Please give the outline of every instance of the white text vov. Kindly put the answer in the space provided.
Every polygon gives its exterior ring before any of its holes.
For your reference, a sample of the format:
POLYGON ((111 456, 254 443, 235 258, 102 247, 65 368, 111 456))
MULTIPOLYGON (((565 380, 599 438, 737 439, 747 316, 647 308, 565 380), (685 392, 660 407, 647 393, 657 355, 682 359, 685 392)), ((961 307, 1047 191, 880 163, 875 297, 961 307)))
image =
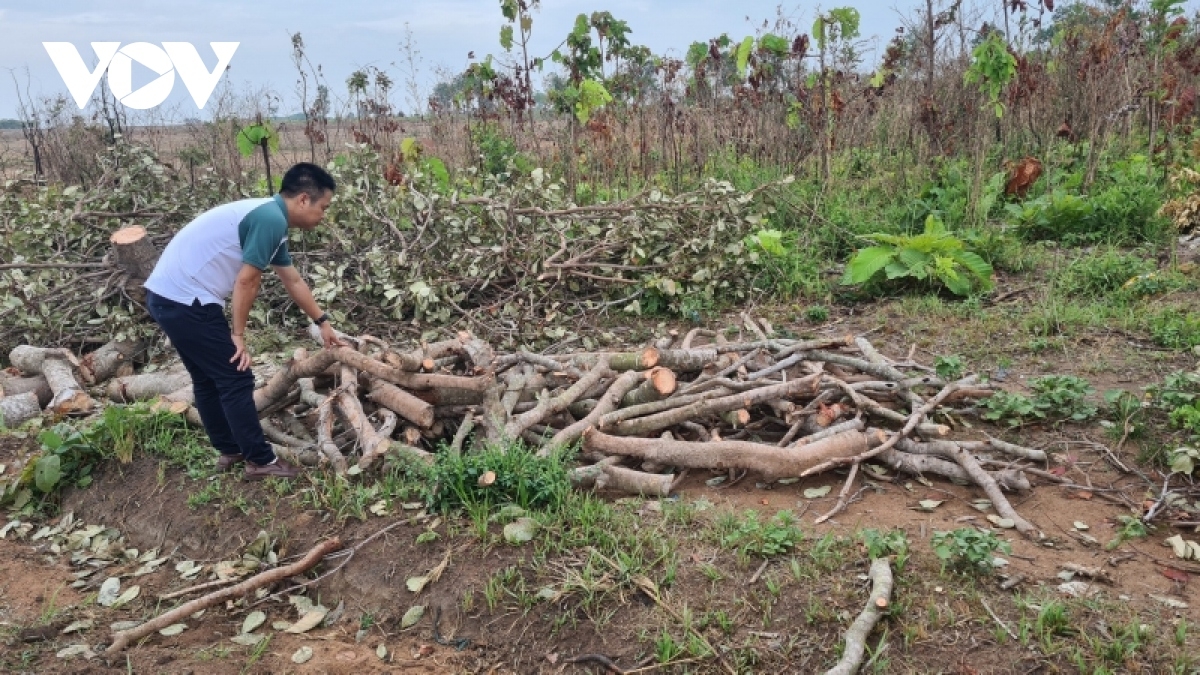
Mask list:
POLYGON ((203 108, 240 43, 236 42, 209 42, 210 46, 217 58, 216 66, 209 72, 194 45, 186 42, 163 42, 161 47, 147 42, 130 43, 122 47, 120 42, 90 42, 98 61, 94 69, 90 70, 74 45, 68 42, 42 42, 72 96, 80 109, 84 108, 103 75, 107 72, 111 93, 126 107, 143 110, 161 105, 171 93, 177 72, 198 108, 203 108), (136 61, 160 76, 133 92, 132 87, 132 61, 136 61))

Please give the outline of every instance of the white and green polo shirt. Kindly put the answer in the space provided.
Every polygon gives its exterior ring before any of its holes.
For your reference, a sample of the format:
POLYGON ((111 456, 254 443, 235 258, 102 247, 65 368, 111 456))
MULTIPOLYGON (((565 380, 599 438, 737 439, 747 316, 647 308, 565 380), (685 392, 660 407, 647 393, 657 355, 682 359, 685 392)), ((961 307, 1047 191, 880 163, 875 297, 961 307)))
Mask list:
POLYGON ((287 246, 287 210, 282 197, 276 195, 270 198, 245 199, 219 206, 202 213, 178 232, 165 249, 144 287, 162 297, 187 305, 198 299, 201 304, 221 304, 232 295, 237 276, 244 263, 265 271, 270 266, 290 266, 292 262, 287 246))

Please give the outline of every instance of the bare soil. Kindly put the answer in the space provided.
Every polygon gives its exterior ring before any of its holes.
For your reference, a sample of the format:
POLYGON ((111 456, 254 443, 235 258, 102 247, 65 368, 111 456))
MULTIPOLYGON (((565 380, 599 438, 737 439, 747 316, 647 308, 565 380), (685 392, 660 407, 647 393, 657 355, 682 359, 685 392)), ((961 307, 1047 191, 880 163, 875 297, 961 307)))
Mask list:
MULTIPOLYGON (((214 608, 177 637, 154 636, 115 659, 56 659, 55 652, 68 645, 107 643, 110 622, 158 615, 157 595, 186 586, 172 570, 175 559, 212 562, 233 558, 263 529, 281 542, 280 558, 298 555, 330 535, 353 545, 393 522, 395 517, 340 521, 266 485, 232 481, 225 493, 241 499, 189 508, 187 498, 205 486, 154 458, 139 454, 131 464, 104 466, 89 489, 68 491, 59 510, 87 523, 114 526, 124 533, 130 546, 172 554, 172 563, 138 581, 144 589, 138 600, 119 610, 103 609, 91 602, 95 588, 74 591, 67 563, 30 543, 0 540, 0 665, 19 672, 368 673, 520 673, 607 672, 599 661, 569 662, 579 655, 602 654, 627 670, 653 656, 655 637, 671 622, 647 595, 629 584, 602 605, 611 613, 598 625, 580 603, 542 603, 523 609, 508 602, 489 610, 482 596, 490 578, 511 566, 538 588, 529 570, 533 548, 480 542, 464 521, 442 520, 435 543, 414 544, 428 524, 407 522, 359 551, 351 562, 309 594, 330 608, 344 602, 344 616, 332 626, 296 636, 276 631, 263 653, 231 643, 249 608, 214 608), (407 578, 430 571, 451 547, 451 563, 441 578, 416 597, 404 587, 407 578), (412 629, 400 630, 399 619, 412 604, 427 605, 425 617, 412 629), (57 634, 68 622, 92 617, 96 627, 82 636, 57 634), (290 657, 301 645, 313 648, 313 660, 298 666, 290 657), (380 643, 389 650, 386 661, 375 655, 380 643), (470 590, 477 600, 465 609, 464 594, 470 590)), ((935 532, 989 523, 970 503, 984 497, 980 490, 935 480, 930 486, 909 478, 877 483, 836 518, 819 526, 812 520, 832 507, 845 476, 833 473, 766 488, 748 476, 728 488, 708 487, 705 472, 691 474, 679 490, 680 500, 712 502, 693 525, 697 530, 723 512, 795 512, 806 535, 796 557, 810 556, 825 534, 848 537, 863 527, 903 529, 912 545, 914 556, 898 579, 883 671, 977 673, 1077 672, 1069 649, 1040 649, 1001 638, 1031 620, 1022 600, 1065 599, 1078 630, 1110 634, 1130 620, 1155 625, 1157 645, 1170 644, 1171 625, 1200 622, 1200 597, 1189 573, 1160 542, 1174 532, 1167 526, 1109 551, 1102 545, 1116 537, 1119 516, 1139 513, 1149 489, 1145 479, 1119 470, 1092 442, 1115 445, 1096 425, 1030 428, 1006 437, 1050 451, 1066 477, 1092 490, 1067 489, 1033 476, 1034 491, 1012 498, 1015 508, 1047 535, 1041 544, 1003 531, 1013 549, 1002 575, 978 581, 943 573, 928 543, 935 532), (1068 601, 1056 589, 1063 563, 1104 568, 1111 577, 1093 601, 1068 601), (1012 591, 1001 591, 999 581, 1019 574, 1026 579, 1012 591), (804 489, 832 486, 824 498, 805 499, 804 489), (1161 597, 1187 603, 1189 609, 1169 609, 1161 597), (918 507, 926 498, 944 502, 930 511, 918 507)), ((865 602, 866 554, 856 545, 843 546, 822 574, 803 581, 790 573, 787 555, 760 566, 760 559, 742 560, 710 539, 680 539, 680 566, 666 596, 671 605, 705 615, 724 611, 734 624, 729 634, 707 625, 702 634, 734 651, 755 654, 750 672, 817 672, 834 663, 842 633, 865 602)), ((1111 388, 1139 389, 1172 370, 1194 367, 1194 359, 1176 354, 1148 358, 1136 338, 1109 332, 1077 336, 1050 352, 1019 354, 1005 365, 1009 385, 1046 372, 1084 375, 1101 391, 1111 388)), ((955 348, 940 336, 962 329, 962 319, 923 319, 878 313, 867 317, 843 316, 822 328, 829 332, 864 332, 887 355, 968 353, 972 369, 992 370, 991 358, 1014 352, 1012 337, 1000 331, 955 348)), ((1180 654, 1200 653, 1200 641, 1192 632, 1173 650, 1145 648, 1116 668, 1117 672, 1167 672, 1180 654)), ((639 500, 620 500, 651 528, 664 516, 662 506, 639 500)), ((32 449, 30 441, 0 435, 0 463, 8 463, 32 449)), ((286 603, 266 602, 268 621, 297 618, 286 603)), ((667 668, 667 672, 725 672, 718 661, 667 668)), ((1129 441, 1115 457, 1136 467, 1140 446, 1129 441)), ((956 438, 983 438, 980 429, 957 429, 956 438)), ((789 309, 775 311, 776 325, 787 325, 789 309)))

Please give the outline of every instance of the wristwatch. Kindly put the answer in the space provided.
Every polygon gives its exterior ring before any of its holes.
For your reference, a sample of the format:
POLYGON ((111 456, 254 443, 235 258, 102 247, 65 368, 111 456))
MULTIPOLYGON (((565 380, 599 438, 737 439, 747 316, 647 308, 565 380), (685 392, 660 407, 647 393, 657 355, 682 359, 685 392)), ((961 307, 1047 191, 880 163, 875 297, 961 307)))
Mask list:
POLYGON ((321 313, 323 314, 313 321, 315 325, 319 326, 327 322, 330 318, 328 313, 321 313))

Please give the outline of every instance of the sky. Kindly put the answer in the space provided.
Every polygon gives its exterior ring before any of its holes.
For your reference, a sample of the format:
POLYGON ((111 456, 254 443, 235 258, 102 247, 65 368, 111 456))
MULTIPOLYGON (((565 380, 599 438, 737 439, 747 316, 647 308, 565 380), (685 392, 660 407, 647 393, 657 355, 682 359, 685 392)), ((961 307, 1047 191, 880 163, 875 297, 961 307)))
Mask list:
MULTIPOLYGON (((95 60, 89 42, 191 42, 209 69, 218 61, 208 42, 240 42, 230 64, 229 83, 237 92, 272 91, 280 98, 279 111, 284 114, 299 111, 295 69, 291 60, 291 34, 301 32, 312 63, 321 64, 334 93, 344 95, 346 77, 356 69, 371 65, 386 71, 398 86, 393 102, 405 110, 405 72, 400 45, 408 28, 419 57, 418 83, 426 96, 441 73, 457 73, 469 64, 468 53, 502 55, 498 35, 503 22, 498 0, 443 0, 419 2, 388 0, 292 0, 280 3, 222 0, 57 0, 41 3, 0 0, 0 118, 16 116, 18 87, 35 97, 68 92, 42 42, 72 42, 90 68, 95 60)), ((800 5, 754 0, 544 0, 534 14, 532 52, 547 56, 569 32, 577 14, 605 10, 630 24, 632 43, 649 46, 654 53, 682 56, 690 43, 727 33, 735 40, 754 33, 766 19, 773 22, 780 13, 806 27, 811 26, 817 2, 800 5)), ((881 53, 902 17, 911 17, 924 0, 846 0, 822 3, 829 6, 851 5, 862 14, 861 32, 866 50, 881 53)), ((205 117, 178 78, 161 111, 183 117, 205 117)), ((153 80, 157 75, 134 62, 133 90, 153 80)), ((1188 0, 1192 12, 1200 0, 1188 0)))

